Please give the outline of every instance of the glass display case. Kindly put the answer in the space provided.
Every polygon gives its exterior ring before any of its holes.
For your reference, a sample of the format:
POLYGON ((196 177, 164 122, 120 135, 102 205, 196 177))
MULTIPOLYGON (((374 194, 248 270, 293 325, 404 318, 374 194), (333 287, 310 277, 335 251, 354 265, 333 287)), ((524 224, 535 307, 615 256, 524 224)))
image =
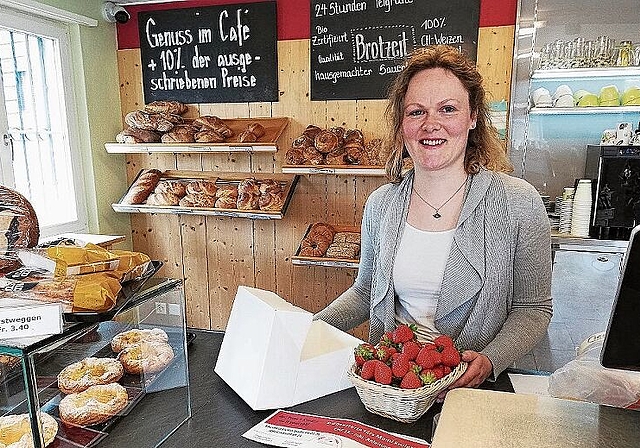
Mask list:
POLYGON ((543 194, 554 198, 561 195, 564 187, 572 187, 576 179, 584 177, 587 145, 599 145, 604 130, 614 130, 619 123, 629 123, 633 130, 637 129, 640 117, 640 16, 637 2, 618 0, 603 2, 598 0, 519 0, 509 125, 510 143, 510 156, 517 176, 525 178, 543 194))
POLYGON ((84 318, 82 322, 66 323, 62 334, 37 338, 0 340, 0 404, 1 410, 0 437, 5 437, 2 442, 14 443, 29 424, 35 436, 33 446, 80 447, 108 444, 110 432, 119 439, 118 423, 125 419, 138 419, 154 422, 154 430, 127 433, 124 439, 132 447, 153 447, 159 445, 162 441, 191 416, 184 295, 181 280, 150 278, 118 313, 107 320, 84 318), (108 359, 110 363, 117 359, 124 367, 118 376, 107 378, 105 366, 91 366, 88 359, 108 359), (90 375, 101 378, 94 382, 107 383, 117 389, 116 399, 107 388, 91 388, 81 391, 89 385, 83 379, 90 375), (12 426, 14 415, 22 415, 22 424, 12 426), (67 381, 74 385, 74 389, 62 391, 67 381), (117 346, 114 340, 125 341, 117 346), (90 403, 104 405, 103 409, 90 403), (52 424, 55 430, 52 437, 52 424))

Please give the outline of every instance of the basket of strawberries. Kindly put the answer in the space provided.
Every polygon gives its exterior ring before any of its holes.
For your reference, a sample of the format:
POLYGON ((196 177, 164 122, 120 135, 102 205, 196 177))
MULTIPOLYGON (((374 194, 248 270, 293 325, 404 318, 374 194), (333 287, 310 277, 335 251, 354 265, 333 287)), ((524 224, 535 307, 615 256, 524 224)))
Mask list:
POLYGON ((432 342, 422 343, 417 340, 412 326, 400 325, 394 331, 385 333, 378 344, 363 343, 354 349, 355 363, 347 373, 358 393, 366 409, 370 412, 398 421, 408 423, 416 421, 432 406, 439 394, 456 381, 466 370, 467 364, 461 361, 461 355, 450 337, 445 335, 438 336, 432 342))

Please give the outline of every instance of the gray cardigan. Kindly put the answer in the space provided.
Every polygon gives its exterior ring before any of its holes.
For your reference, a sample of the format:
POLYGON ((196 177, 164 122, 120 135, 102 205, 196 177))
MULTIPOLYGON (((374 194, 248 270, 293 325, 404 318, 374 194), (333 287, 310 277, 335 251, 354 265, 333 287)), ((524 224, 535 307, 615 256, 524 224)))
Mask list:
MULTIPOLYGON (((534 188, 524 180, 501 173, 483 170, 472 177, 458 223, 444 275, 441 294, 435 316, 436 330, 453 337, 459 347, 480 352, 488 356, 493 365, 493 378, 533 348, 545 333, 552 315, 551 288, 551 246, 549 221, 540 196, 534 188)), ((392 278, 393 262, 406 221, 414 172, 410 171, 399 184, 385 184, 372 193, 366 203, 361 229, 362 235, 361 256, 357 278, 351 287, 315 316, 342 330, 349 330, 370 319, 369 341, 376 343, 385 331, 395 328, 395 295, 392 278)))

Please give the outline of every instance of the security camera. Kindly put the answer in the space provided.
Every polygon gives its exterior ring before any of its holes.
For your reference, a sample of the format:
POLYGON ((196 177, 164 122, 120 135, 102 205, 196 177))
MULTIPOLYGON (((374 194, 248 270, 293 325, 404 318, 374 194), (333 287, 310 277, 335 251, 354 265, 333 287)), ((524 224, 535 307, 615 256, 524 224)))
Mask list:
POLYGON ((111 23, 115 23, 116 22, 122 24, 127 23, 130 18, 130 14, 121 6, 117 5, 112 2, 105 2, 103 6, 103 16, 105 20, 111 23))

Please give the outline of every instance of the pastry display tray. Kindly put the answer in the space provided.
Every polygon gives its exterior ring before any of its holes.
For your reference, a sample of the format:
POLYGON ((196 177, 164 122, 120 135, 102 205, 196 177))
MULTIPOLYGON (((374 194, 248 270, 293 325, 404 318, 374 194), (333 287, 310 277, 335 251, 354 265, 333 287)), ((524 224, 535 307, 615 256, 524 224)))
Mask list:
MULTIPOLYGON (((306 266, 320 266, 329 267, 352 268, 357 269, 359 266, 359 259, 330 258, 328 257, 316 257, 300 256, 301 245, 299 245, 295 256, 290 257, 293 265, 306 266)), ((354 226, 348 226, 332 225, 336 232, 349 232, 360 233, 360 227, 354 226)), ((312 223, 307 229, 303 238, 304 239, 308 234, 311 228, 312 223)))
POLYGON ((282 170, 283 173, 299 174, 325 174, 348 175, 383 176, 387 175, 386 174, 384 167, 376 166, 354 165, 283 165, 282 170))
POLYGON ((141 204, 123 204, 124 194, 119 203, 112 204, 112 208, 117 212, 140 213, 185 214, 223 216, 254 219, 282 219, 291 200, 299 176, 290 174, 274 173, 257 174, 253 173, 215 172, 167 170, 162 173, 161 180, 195 180, 202 179, 214 182, 218 185, 226 183, 237 184, 244 179, 253 178, 257 180, 266 179, 272 179, 284 185, 284 199, 282 208, 278 211, 248 210, 215 208, 172 206, 160 206, 141 204))
POLYGON ((163 264, 161 261, 152 260, 149 265, 145 273, 139 278, 124 282, 113 307, 107 311, 101 312, 88 311, 74 312, 64 312, 63 317, 65 322, 81 322, 90 323, 108 321, 130 304, 131 300, 134 296, 144 285, 148 280, 156 274, 163 264))
POLYGON ((247 152, 276 152, 278 148, 276 143, 289 122, 289 118, 285 117, 270 118, 265 116, 255 118, 245 118, 223 119, 224 123, 230 127, 236 137, 251 123, 260 123, 265 129, 265 134, 256 142, 247 142, 227 141, 220 143, 139 143, 135 144, 105 143, 105 148, 108 153, 155 153, 159 152, 172 153, 204 153, 247 152))

